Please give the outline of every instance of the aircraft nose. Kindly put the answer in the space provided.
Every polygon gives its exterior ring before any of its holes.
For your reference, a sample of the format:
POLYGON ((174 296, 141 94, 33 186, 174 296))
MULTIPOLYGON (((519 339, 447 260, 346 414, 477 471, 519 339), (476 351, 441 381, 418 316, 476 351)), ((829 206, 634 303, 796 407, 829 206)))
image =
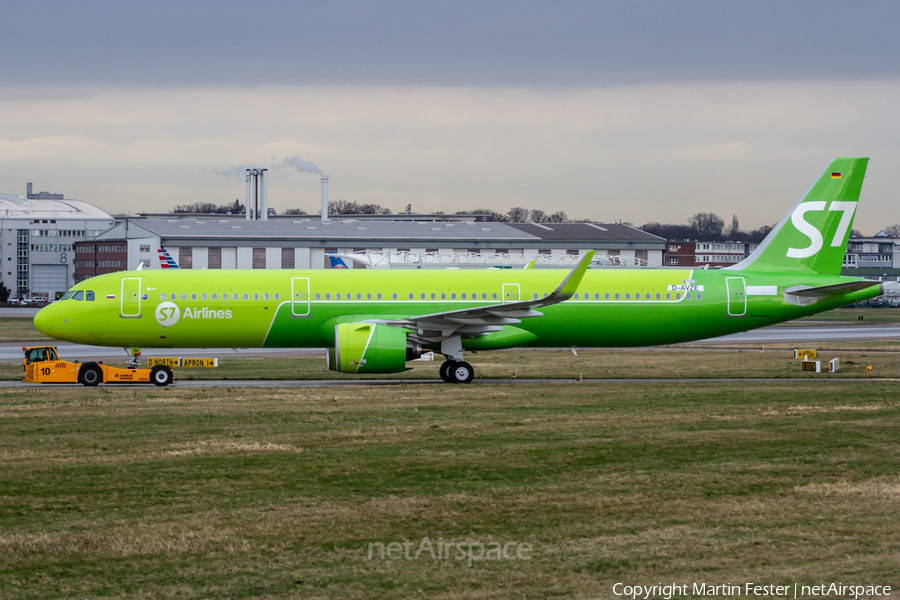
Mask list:
POLYGON ((41 309, 34 317, 33 322, 36 329, 43 334, 52 337, 52 325, 56 306, 50 305, 41 309))

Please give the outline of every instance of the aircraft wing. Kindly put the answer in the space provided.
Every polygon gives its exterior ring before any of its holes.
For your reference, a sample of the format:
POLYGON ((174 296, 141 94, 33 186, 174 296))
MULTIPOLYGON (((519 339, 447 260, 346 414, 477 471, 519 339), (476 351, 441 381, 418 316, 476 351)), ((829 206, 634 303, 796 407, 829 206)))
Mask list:
POLYGON ((408 317, 403 319, 383 321, 385 325, 411 330, 413 339, 427 343, 438 342, 455 335, 480 336, 502 330, 503 326, 521 323, 521 319, 543 316, 537 309, 565 301, 573 296, 590 264, 595 251, 589 251, 567 275, 553 292, 542 298, 532 300, 507 303, 408 317))

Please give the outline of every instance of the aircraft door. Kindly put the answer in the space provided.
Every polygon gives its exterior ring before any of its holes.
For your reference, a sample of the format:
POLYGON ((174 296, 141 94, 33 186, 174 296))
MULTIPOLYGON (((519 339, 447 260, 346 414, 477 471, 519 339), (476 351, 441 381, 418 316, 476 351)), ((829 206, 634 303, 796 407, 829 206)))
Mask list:
POLYGON ((745 280, 743 277, 726 277, 727 307, 727 314, 731 317, 742 317, 746 316, 747 302, 745 280))
POLYGON ((141 278, 128 277, 121 279, 120 316, 123 318, 140 318, 141 314, 141 278))
POLYGON ((502 284, 503 299, 503 303, 512 303, 520 301, 520 284, 502 284))
POLYGON ((310 313, 310 292, 309 294, 310 285, 309 278, 305 277, 298 277, 291 280, 291 311, 293 316, 298 317, 307 317, 310 313))

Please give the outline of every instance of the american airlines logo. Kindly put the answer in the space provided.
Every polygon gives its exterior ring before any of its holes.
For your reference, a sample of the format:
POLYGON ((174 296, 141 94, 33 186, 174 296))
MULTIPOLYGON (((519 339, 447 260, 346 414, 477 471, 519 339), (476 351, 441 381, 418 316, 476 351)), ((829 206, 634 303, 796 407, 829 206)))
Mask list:
MULTIPOLYGON (((823 201, 801 203, 791 215, 791 222, 796 229, 810 239, 810 244, 804 248, 788 248, 786 256, 790 258, 807 258, 813 256, 820 251, 824 243, 822 233, 814 226, 805 220, 804 215, 808 212, 825 211, 827 202, 823 201)), ((841 218, 834 236, 830 243, 830 247, 840 247, 849 228, 858 202, 832 201, 828 207, 828 212, 841 212, 841 218)))
POLYGON ((165 328, 176 324, 181 318, 188 319, 232 319, 232 312, 230 309, 225 310, 219 309, 210 309, 206 307, 198 308, 187 308, 181 309, 173 302, 162 302, 157 307, 155 313, 156 320, 165 328))

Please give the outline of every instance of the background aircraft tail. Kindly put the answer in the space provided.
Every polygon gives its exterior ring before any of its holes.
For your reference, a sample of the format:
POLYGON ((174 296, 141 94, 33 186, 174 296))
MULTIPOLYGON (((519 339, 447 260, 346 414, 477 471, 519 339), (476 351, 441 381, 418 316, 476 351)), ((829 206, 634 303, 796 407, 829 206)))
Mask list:
POLYGON ((167 250, 160 248, 158 251, 158 255, 160 262, 160 267, 164 269, 178 269, 179 267, 177 263, 171 256, 167 250))
POLYGON ((727 269, 762 271, 834 274, 840 274, 867 166, 868 158, 836 158, 748 258, 727 269))
POLYGON ((344 263, 343 259, 337 256, 331 256, 329 257, 331 261, 332 269, 348 269, 347 265, 344 263))

